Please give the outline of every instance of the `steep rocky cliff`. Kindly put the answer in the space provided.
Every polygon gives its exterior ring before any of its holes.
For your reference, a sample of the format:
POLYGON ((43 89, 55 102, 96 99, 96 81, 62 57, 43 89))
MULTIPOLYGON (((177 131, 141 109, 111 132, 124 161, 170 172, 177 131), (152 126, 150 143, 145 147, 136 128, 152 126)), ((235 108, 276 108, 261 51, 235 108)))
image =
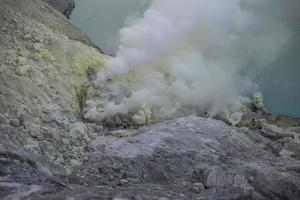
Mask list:
MULTIPOLYGON (((300 164, 299 119, 269 114, 262 110, 253 112, 243 118, 239 128, 230 126, 218 120, 195 117, 191 117, 152 124, 136 129, 106 128, 105 124, 87 122, 82 118, 86 99, 101 96, 101 92, 94 88, 91 75, 104 67, 107 56, 102 54, 80 30, 70 24, 63 15, 41 0, 0 0, 0 184, 0 196, 4 199, 209 199, 300 199, 300 164)), ((50 1, 53 7, 60 4, 50 1)))
POLYGON ((80 156, 87 140, 91 140, 89 136, 83 134, 88 125, 82 125, 81 118, 80 100, 85 87, 89 87, 87 68, 96 69, 102 68, 106 57, 96 49, 86 44, 91 44, 88 38, 72 25, 59 13, 43 2, 30 0, 22 1, 1 0, 0 37, 1 48, 0 53, 0 107, 1 149, 8 151, 29 154, 31 158, 41 159, 53 166, 50 171, 61 173, 68 173, 67 159, 80 156), (85 137, 84 141, 79 137, 85 137), (64 165, 60 163, 61 159, 64 165))

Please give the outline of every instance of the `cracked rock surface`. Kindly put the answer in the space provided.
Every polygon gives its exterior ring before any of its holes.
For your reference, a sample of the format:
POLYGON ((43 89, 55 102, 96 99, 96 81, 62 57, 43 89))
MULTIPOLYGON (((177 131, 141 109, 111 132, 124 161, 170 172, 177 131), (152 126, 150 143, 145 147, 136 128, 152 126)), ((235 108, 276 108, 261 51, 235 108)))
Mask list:
POLYGON ((54 199, 58 198, 65 199, 69 198, 80 199, 212 199, 298 199, 300 195, 300 161, 292 156, 283 156, 273 153, 268 144, 272 141, 247 128, 233 128, 218 120, 195 117, 188 117, 152 125, 138 129, 134 135, 121 138, 113 136, 99 136, 88 145, 89 151, 85 152, 86 159, 81 163, 74 164, 72 173, 67 175, 54 177, 39 170, 38 166, 28 158, 20 157, 13 154, 1 153, 2 162, 6 164, 1 172, 7 175, 1 179, 1 186, 5 188, 10 195, 9 191, 25 190, 28 199, 54 199))

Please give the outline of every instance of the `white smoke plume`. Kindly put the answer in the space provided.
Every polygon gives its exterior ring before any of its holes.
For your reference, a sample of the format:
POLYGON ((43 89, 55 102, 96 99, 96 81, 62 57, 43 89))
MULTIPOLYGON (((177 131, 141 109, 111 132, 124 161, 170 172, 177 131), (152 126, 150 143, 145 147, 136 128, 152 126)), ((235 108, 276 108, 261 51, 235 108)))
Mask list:
POLYGON ((90 111, 87 117, 101 119, 119 113, 133 113, 143 106, 151 107, 153 118, 171 118, 179 116, 194 114, 223 115, 230 118, 230 114, 242 112, 243 104, 249 101, 246 97, 260 88, 251 79, 261 72, 263 68, 273 62, 289 40, 291 34, 289 30, 281 19, 280 0, 152 0, 149 7, 141 18, 131 19, 127 26, 120 30, 120 45, 115 57, 111 57, 107 63, 107 69, 98 73, 97 85, 104 94, 101 101, 97 103, 98 111, 95 102, 90 102, 90 111))

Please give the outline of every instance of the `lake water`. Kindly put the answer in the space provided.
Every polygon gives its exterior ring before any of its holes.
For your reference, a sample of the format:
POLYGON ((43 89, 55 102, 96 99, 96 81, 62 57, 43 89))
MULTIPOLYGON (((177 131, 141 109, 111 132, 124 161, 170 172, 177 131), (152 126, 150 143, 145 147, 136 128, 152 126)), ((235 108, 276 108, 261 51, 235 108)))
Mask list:
POLYGON ((112 53, 116 52, 118 44, 118 40, 117 35, 120 28, 123 27, 126 20, 129 16, 131 16, 142 14, 143 9, 146 8, 145 1, 141 0, 76 0, 76 6, 71 16, 71 22, 76 25, 82 30, 87 33, 93 41, 107 53, 112 53))
MULTIPOLYGON (((263 73, 257 80, 264 95, 267 109, 275 113, 285 114, 300 117, 300 35, 300 14, 297 18, 289 22, 294 30, 293 39, 287 51, 282 54, 276 63, 263 73)), ((128 17, 134 15, 141 15, 146 6, 145 1, 141 0, 76 0, 76 6, 71 16, 71 22, 80 28, 90 36, 93 41, 107 53, 115 53, 117 49, 118 43, 117 35, 119 30, 124 24, 128 17)), ((298 12, 296 8, 290 8, 295 10, 298 12)))

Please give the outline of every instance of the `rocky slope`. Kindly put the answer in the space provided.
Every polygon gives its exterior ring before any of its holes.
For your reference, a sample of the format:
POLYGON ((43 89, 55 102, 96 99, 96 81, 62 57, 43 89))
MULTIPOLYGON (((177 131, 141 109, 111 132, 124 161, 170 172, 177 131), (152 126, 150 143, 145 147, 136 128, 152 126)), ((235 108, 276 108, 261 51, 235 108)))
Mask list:
POLYGON ((240 128, 230 126, 218 120, 195 117, 191 117, 153 124, 137 129, 127 129, 107 128, 106 124, 87 122, 82 119, 86 99, 102 96, 100 92, 95 89, 91 81, 95 72, 104 67, 106 56, 102 54, 82 32, 70 24, 63 15, 41 0, 0 0, 0 161, 0 198, 5 199, 160 199, 287 199, 295 200, 300 198, 300 164, 299 119, 269 114, 262 110, 253 109, 239 124, 240 128))
MULTIPOLYGON (((84 130, 94 128, 94 125, 83 125, 81 118, 81 98, 84 88, 90 87, 86 69, 97 69, 103 67, 105 56, 96 49, 86 44, 91 44, 88 38, 66 20, 63 15, 59 13, 43 2, 30 0, 22 1, 1 0, 0 37, 1 48, 0 53, 0 107, 1 149, 6 151, 27 154, 32 158, 42 159, 44 163, 48 163, 52 166, 49 171, 60 174, 70 173, 67 164, 74 157, 80 157, 86 142, 91 139, 84 130)), ((88 134, 93 135, 93 130, 88 134)))

